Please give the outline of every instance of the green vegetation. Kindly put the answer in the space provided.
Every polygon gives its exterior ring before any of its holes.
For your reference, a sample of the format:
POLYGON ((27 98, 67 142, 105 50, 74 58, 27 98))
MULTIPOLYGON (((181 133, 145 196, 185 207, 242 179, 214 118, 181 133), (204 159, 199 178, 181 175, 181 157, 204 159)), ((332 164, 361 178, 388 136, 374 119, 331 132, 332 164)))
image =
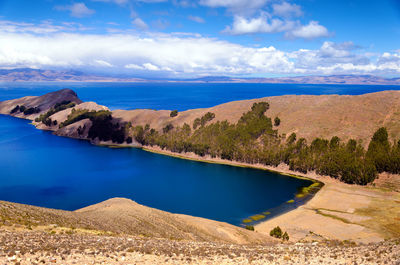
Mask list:
POLYGON ((10 114, 13 114, 19 111, 20 111, 20 106, 18 105, 14 107, 10 112, 10 114))
POLYGON ((255 215, 254 215, 250 217, 253 221, 257 221, 261 220, 265 218, 265 215, 259 214, 255 215))
POLYGON ((363 185, 370 183, 376 178, 378 172, 386 171, 392 173, 400 173, 400 141, 390 144, 386 129, 382 127, 375 133, 367 150, 358 142, 352 139, 344 143, 336 136, 329 139, 316 138, 309 145, 303 137, 298 139, 296 134, 292 133, 288 137, 278 134, 278 131, 273 129, 272 121, 266 114, 270 105, 266 102, 254 103, 250 111, 244 113, 236 124, 232 124, 227 121, 218 121, 211 124, 206 123, 215 118, 215 114, 209 112, 202 117, 194 120, 193 129, 187 124, 175 128, 170 124, 163 128, 162 133, 148 127, 138 126, 133 129, 133 138, 143 145, 156 146, 178 153, 187 152, 192 152, 200 156, 210 155, 212 157, 218 157, 229 160, 254 164, 258 163, 277 167, 281 162, 287 164, 291 170, 305 173, 312 171, 322 175, 327 175, 347 183, 353 183, 363 185))
MULTIPOLYGON (((26 109, 22 112, 25 114, 23 115, 29 115, 39 113, 41 111, 40 108, 36 107, 31 107, 26 109)), ((23 110, 21 110, 22 108, 20 107, 21 112, 23 110)))
POLYGON ((294 200, 292 199, 290 200, 288 200, 287 203, 294 203, 294 200))
POLYGON ((302 198, 306 196, 307 194, 314 193, 319 189, 321 184, 318 182, 314 182, 314 183, 307 187, 302 187, 300 191, 296 194, 296 198, 302 198))
POLYGON ((254 226, 250 225, 246 225, 245 227, 247 230, 254 231, 254 226))
MULTIPOLYGON (((67 126, 81 120, 85 119, 89 119, 92 123, 88 133, 88 137, 93 140, 97 138, 101 141, 110 141, 117 143, 122 143, 126 140, 126 136, 129 126, 128 124, 121 125, 118 123, 114 122, 110 111, 103 110, 99 111, 90 111, 85 109, 83 110, 79 109, 79 110, 72 109, 71 113, 64 122, 60 124, 60 128, 67 126)), ((79 134, 79 128, 78 131, 79 134)))
POLYGON ((16 105, 10 112, 10 114, 15 114, 13 113, 19 112, 23 113, 25 115, 29 115, 33 114, 38 113, 42 110, 39 109, 41 108, 35 107, 26 108, 26 107, 22 105, 23 106, 16 105))
POLYGON ((282 236, 282 231, 280 227, 278 226, 274 228, 270 231, 270 236, 277 238, 281 238, 282 236))
POLYGON ((195 119, 193 125, 193 129, 195 129, 200 126, 202 127, 205 126, 206 123, 214 119, 215 118, 215 114, 210 112, 207 112, 207 113, 200 118, 201 119, 197 118, 195 119))
POLYGON ((40 115, 39 117, 34 120, 37 122, 41 122, 48 126, 55 125, 57 125, 57 121, 52 121, 49 117, 58 112, 75 106, 75 103, 70 101, 63 101, 59 103, 56 103, 50 110, 45 113, 40 115))
POLYGON ((285 231, 283 235, 282 236, 282 240, 285 241, 289 241, 289 236, 287 232, 285 231))
POLYGON ((170 117, 176 117, 178 115, 178 111, 177 110, 173 110, 172 112, 171 110, 170 117))
POLYGON ((270 231, 270 236, 281 239, 284 241, 288 241, 289 240, 289 236, 287 232, 283 232, 279 226, 278 226, 274 228, 270 231))
POLYGON ((281 122, 281 121, 279 117, 275 117, 274 122, 274 126, 279 126, 281 122))

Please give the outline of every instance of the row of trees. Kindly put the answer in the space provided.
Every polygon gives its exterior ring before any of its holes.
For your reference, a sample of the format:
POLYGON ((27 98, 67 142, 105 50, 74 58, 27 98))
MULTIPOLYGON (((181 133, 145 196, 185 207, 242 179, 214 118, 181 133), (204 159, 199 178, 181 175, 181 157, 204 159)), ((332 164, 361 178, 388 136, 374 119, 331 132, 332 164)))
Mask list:
POLYGON ((33 114, 38 113, 41 111, 40 108, 36 107, 30 107, 28 108, 23 105, 16 105, 10 112, 10 114, 14 114, 20 112, 24 114, 25 115, 29 115, 33 114))
MULTIPOLYGON (((225 159, 251 163, 259 163, 276 166, 282 163, 289 165, 290 169, 301 172, 315 171, 320 174, 331 176, 347 183, 354 183, 364 185, 373 181, 376 177, 378 172, 400 173, 400 141, 394 144, 390 144, 386 128, 380 128, 373 136, 367 150, 359 143, 352 139, 346 142, 341 141, 338 137, 333 137, 329 140, 318 138, 314 139, 309 145, 304 138, 297 139, 297 135, 293 133, 287 137, 281 137, 273 127, 271 119, 265 115, 270 105, 266 102, 254 103, 251 110, 243 114, 236 124, 232 124, 226 121, 219 121, 208 125, 200 120, 209 120, 215 117, 214 113, 207 114, 207 119, 202 117, 196 123, 193 131, 189 124, 185 124, 181 127, 174 128, 170 126, 161 132, 152 129, 147 124, 145 127, 137 126, 133 128, 133 137, 140 143, 144 145, 157 146, 175 152, 193 152, 201 156, 208 155, 225 159)), ((274 119, 275 127, 281 122, 274 119)))

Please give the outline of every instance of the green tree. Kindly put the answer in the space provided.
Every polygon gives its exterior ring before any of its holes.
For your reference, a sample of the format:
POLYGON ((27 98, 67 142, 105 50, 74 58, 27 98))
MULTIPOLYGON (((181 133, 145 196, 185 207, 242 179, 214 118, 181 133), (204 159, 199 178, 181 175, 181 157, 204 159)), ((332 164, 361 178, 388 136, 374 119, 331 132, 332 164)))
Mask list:
POLYGON ((281 121, 279 117, 275 117, 274 122, 274 126, 279 126, 281 122, 281 121))
POLYGON ((387 131, 385 127, 380 127, 374 134, 370 142, 368 147, 367 156, 375 165, 377 171, 380 172, 387 171, 391 171, 389 166, 390 162, 390 153, 391 147, 388 139, 388 135, 387 131))

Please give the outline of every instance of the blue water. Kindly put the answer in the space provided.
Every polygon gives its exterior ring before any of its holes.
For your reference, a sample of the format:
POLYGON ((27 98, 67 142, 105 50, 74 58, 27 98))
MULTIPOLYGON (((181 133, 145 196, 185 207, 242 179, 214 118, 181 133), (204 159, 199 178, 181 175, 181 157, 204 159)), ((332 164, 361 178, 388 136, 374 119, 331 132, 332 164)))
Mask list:
POLYGON ((336 85, 282 84, 247 84, 235 83, 231 84, 219 83, 61 83, 50 82, 44 83, 0 83, 0 101, 12 98, 22 97, 28 95, 40 95, 60 89, 65 88, 70 88, 77 92, 79 97, 84 101, 94 101, 111 109, 134 109, 139 108, 158 109, 176 109, 180 111, 189 109, 210 107, 231 101, 281 95, 296 94, 320 95, 323 94, 343 94, 356 95, 375 92, 385 90, 399 90, 400 86, 353 85, 336 85))
MULTIPOLYGON (((204 217, 239 225, 242 219, 280 205, 293 198, 299 187, 310 185, 307 181, 259 170, 189 161, 146 152, 139 149, 115 149, 93 146, 87 142, 55 136, 48 132, 35 129, 28 121, 0 115, 0 200, 4 200, 61 209, 73 210, 114 197, 123 197, 130 198, 141 204, 172 212, 204 217)), ((252 84, 146 84, 42 83, 0 83, 0 100, 15 98, 28 95, 39 95, 67 87, 74 89, 83 101, 94 101, 112 108, 131 109, 135 108, 172 109, 184 110, 189 108, 206 107, 233 100, 284 94, 359 94, 388 89, 394 89, 398 87, 365 86, 278 85, 252 84)))

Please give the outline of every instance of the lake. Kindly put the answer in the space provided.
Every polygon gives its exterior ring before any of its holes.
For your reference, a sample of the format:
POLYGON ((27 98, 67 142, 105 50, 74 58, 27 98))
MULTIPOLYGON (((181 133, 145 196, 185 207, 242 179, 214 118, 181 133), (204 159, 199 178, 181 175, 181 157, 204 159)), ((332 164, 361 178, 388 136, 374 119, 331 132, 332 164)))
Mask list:
MULTIPOLYGON (((294 197, 299 188, 310 185, 310 181, 298 179, 261 170, 190 161, 156 154, 133 148, 117 149, 93 146, 89 142, 55 136, 48 132, 36 129, 25 120, 0 115, 0 200, 16 202, 67 210, 73 210, 114 197, 126 197, 144 205, 175 213, 181 213, 223 221, 238 225, 244 218, 281 205, 294 197)), ((112 108, 131 109, 135 108, 172 109, 184 110, 189 108, 206 107, 233 100, 284 94, 323 94, 336 93, 359 94, 397 88, 380 86, 347 86, 242 84, 178 84, 68 83, 0 83, 0 100, 9 99, 29 95, 39 95, 66 87, 74 89, 83 101, 94 101, 112 108)))

